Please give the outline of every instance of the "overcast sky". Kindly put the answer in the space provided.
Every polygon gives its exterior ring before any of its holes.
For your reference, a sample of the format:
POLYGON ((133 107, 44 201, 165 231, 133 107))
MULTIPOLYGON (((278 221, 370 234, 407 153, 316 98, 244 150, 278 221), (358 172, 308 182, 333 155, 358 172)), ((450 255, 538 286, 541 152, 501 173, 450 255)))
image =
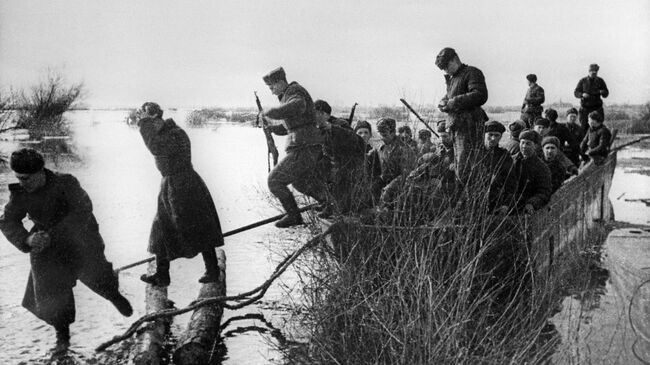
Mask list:
POLYGON ((527 88, 525 74, 536 73, 549 102, 561 100, 577 103, 572 94, 577 81, 586 75, 589 63, 598 63, 610 90, 609 102, 645 103, 650 101, 650 0, 526 1, 332 1, 173 1, 1 0, 0 5, 0 87, 23 87, 35 82, 48 66, 60 69, 70 81, 83 80, 88 90, 87 104, 94 107, 136 106, 147 100, 158 101, 164 107, 227 106, 255 106, 252 91, 257 90, 266 104, 275 102, 260 78, 267 72, 282 64, 289 79, 299 82, 309 90, 314 99, 321 98, 339 106, 397 104, 403 96, 415 104, 436 103, 444 93, 444 74, 434 66, 435 54, 445 46, 455 47, 463 62, 479 67, 485 74, 489 91, 488 105, 519 105, 527 88))

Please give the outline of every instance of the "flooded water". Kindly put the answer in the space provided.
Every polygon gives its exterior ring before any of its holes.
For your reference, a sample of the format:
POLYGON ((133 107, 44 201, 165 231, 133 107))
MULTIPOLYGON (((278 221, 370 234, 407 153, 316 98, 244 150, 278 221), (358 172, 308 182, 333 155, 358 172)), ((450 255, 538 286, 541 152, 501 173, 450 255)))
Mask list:
MULTIPOLYGON (((76 176, 93 201, 95 215, 100 225, 100 231, 106 243, 106 257, 117 267, 149 256, 146 251, 150 226, 155 213, 160 175, 137 130, 123 123, 125 111, 79 111, 71 114, 75 144, 80 160, 58 159, 56 166, 52 160, 46 164, 50 168, 71 173, 76 176)), ((212 193, 225 232, 264 218, 280 214, 279 206, 270 196, 266 187, 267 163, 265 138, 261 130, 237 125, 221 124, 199 129, 185 128, 191 138, 194 165, 212 193)), ((20 306, 29 271, 29 257, 16 249, 0 234, 0 339, 0 364, 26 364, 47 362, 55 341, 54 330, 20 306)), ((77 310, 76 322, 71 327, 73 352, 81 362, 104 363, 95 359, 94 347, 124 331, 135 319, 144 314, 144 284, 138 279, 145 270, 145 265, 120 273, 121 290, 134 306, 135 314, 130 318, 123 318, 113 306, 80 283, 74 288, 77 310)), ((235 312, 226 310, 224 319, 254 313, 258 318, 234 321, 223 332, 225 336, 219 356, 214 363, 233 364, 265 364, 282 360, 281 352, 276 350, 283 340, 273 337, 275 327, 283 328, 285 315, 280 298, 284 292, 279 283, 271 288, 261 303, 235 312)), ((228 294, 232 295, 252 289, 266 280, 279 260, 281 252, 296 245, 295 241, 303 238, 304 229, 279 231, 272 224, 226 238, 227 274, 228 294)), ((197 280, 204 271, 200 255, 191 260, 181 259, 172 262, 169 295, 179 309, 197 298, 199 287, 197 280)), ((4 205, 8 198, 7 184, 16 180, 6 166, 0 175, 0 204, 4 205)), ((176 317, 172 330, 177 335, 189 319, 188 315, 176 317)), ((19 146, 18 142, 2 141, 0 150, 6 154, 19 146)), ((183 126, 186 112, 179 111, 165 114, 183 126)), ((277 146, 283 146, 284 140, 276 137, 277 146)))
MULTIPOLYGON (((148 256, 146 249, 150 226, 155 212, 160 176, 136 129, 126 125, 123 120, 127 113, 123 111, 84 111, 71 114, 75 147, 80 160, 61 159, 48 162, 48 168, 73 173, 93 200, 95 214, 105 241, 107 258, 117 267, 148 256)), ((267 164, 265 139, 261 130, 240 125, 218 124, 209 127, 193 129, 185 128, 191 139, 195 168, 205 181, 214 198, 224 232, 279 213, 279 207, 266 188, 267 164)), ((625 303, 611 287, 611 277, 602 259, 589 273, 589 285, 572 292, 562 300, 561 310, 552 320, 561 339, 554 363, 640 363, 630 351, 630 328, 626 324, 625 303)), ((29 270, 29 256, 18 251, 0 234, 0 330, 0 364, 20 364, 47 363, 55 341, 52 329, 20 306, 29 270)), ((262 302, 235 312, 225 310, 224 320, 233 319, 222 332, 223 342, 213 363, 218 364, 267 364, 283 362, 283 351, 292 346, 278 329, 286 328, 288 315, 284 309, 284 293, 296 284, 289 272, 280 283, 272 286, 262 302), (236 319, 247 314, 248 319, 236 319)), ((96 346, 122 332, 138 317, 144 314, 144 285, 138 278, 146 269, 141 266, 120 273, 121 290, 136 309, 133 318, 124 318, 110 304, 79 283, 75 289, 77 320, 71 327, 73 352, 80 363, 107 363, 93 352, 96 346)), ((279 230, 269 225, 226 238, 228 294, 232 295, 252 289, 267 279, 284 251, 307 239, 306 229, 279 230)), ((650 206, 639 199, 650 198, 650 144, 646 143, 621 150, 610 196, 617 220, 637 224, 650 224, 650 206)), ((204 272, 201 257, 190 260, 180 259, 172 263, 169 296, 180 309, 194 300, 199 290, 198 277, 204 272)), ((7 183, 14 182, 13 174, 5 167, 0 174, 0 204, 4 204, 8 198, 7 183)), ((188 314, 175 318, 172 333, 178 334, 189 318, 188 314)), ((19 142, 1 141, 0 150, 5 154, 19 146, 19 142)), ((183 126, 186 112, 178 111, 166 114, 183 126)), ((277 146, 283 146, 283 138, 276 137, 277 146)))
MULTIPOLYGON (((625 266, 630 264, 621 262, 616 252, 619 248, 611 246, 618 242, 612 239, 604 243, 596 242, 584 251, 589 267, 568 280, 565 286, 566 296, 562 299, 559 312, 551 319, 561 339, 553 358, 554 363, 563 364, 567 363, 574 364, 590 363, 599 364, 650 364, 650 342, 634 332, 639 328, 650 328, 650 314, 647 308, 640 310, 630 307, 630 296, 624 292, 630 287, 621 288, 621 283, 638 285, 625 266)), ((614 213, 619 226, 623 223, 647 226, 650 222, 650 204, 646 204, 643 200, 650 199, 650 142, 646 141, 626 148, 618 153, 617 166, 609 196, 614 208, 614 213)), ((624 231, 617 231, 611 235, 625 235, 624 231)), ((646 249, 635 254, 640 255, 648 254, 646 249)), ((640 291, 640 295, 647 295, 648 291, 640 291)), ((636 299, 647 301, 648 297, 636 299)), ((626 253, 634 258, 635 253, 626 253)), ((650 245, 650 239, 645 242, 650 245)))

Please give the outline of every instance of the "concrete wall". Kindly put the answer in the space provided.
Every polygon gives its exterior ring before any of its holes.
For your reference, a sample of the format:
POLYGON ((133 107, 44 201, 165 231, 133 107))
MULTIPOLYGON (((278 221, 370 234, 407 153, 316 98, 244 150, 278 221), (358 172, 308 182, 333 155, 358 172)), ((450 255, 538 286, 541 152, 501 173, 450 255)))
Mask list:
POLYGON ((616 164, 616 152, 612 152, 603 165, 597 166, 591 163, 584 168, 578 176, 573 177, 564 183, 559 190, 554 193, 549 204, 531 216, 527 218, 527 241, 539 272, 544 272, 552 269, 553 263, 559 256, 571 249, 584 246, 590 238, 590 234, 599 222, 613 220, 613 209, 608 197, 616 164))

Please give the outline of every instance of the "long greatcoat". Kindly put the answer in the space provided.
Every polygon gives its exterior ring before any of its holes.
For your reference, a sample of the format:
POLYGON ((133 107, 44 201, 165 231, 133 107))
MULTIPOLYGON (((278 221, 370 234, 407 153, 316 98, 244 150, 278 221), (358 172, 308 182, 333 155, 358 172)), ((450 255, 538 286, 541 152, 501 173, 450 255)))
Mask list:
POLYGON ((146 146, 154 156, 157 168, 162 174, 157 212, 152 225, 149 243, 149 252, 172 260, 180 257, 191 258, 202 252, 224 244, 219 218, 209 190, 202 179, 194 170, 191 161, 191 145, 187 134, 171 119, 163 120, 159 118, 144 118, 139 121, 140 132, 146 146))
POLYGON ((0 219, 0 229, 12 244, 25 253, 30 252, 31 269, 22 305, 39 318, 54 326, 65 326, 75 321, 75 308, 72 288, 79 279, 93 291, 107 299, 114 299, 118 294, 118 277, 113 273, 112 264, 104 257, 104 243, 99 233, 98 225, 92 211, 92 203, 86 192, 82 189, 76 178, 68 174, 61 174, 45 169, 46 184, 35 192, 28 192, 18 184, 9 184, 10 198, 0 219), (52 245, 40 252, 32 252, 26 241, 31 232, 44 231, 50 235, 52 245), (35 224, 29 233, 21 221, 28 215, 35 224))

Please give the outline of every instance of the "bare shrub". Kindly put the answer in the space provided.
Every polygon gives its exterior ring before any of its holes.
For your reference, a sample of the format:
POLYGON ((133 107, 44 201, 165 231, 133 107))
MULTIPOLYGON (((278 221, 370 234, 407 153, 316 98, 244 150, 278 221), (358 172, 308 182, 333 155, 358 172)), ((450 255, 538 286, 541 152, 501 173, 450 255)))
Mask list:
POLYGON ((250 123, 255 122, 257 116, 257 112, 251 109, 241 108, 230 110, 219 107, 217 108, 208 108, 192 111, 187 117, 186 121, 188 126, 197 127, 203 126, 211 122, 215 122, 221 120, 237 123, 250 123))
POLYGON ((537 277, 525 238, 523 216, 494 216, 486 209, 489 198, 481 176, 477 176, 472 185, 446 199, 427 191, 422 194, 413 194, 413 189, 405 187, 392 212, 373 223, 354 218, 342 221, 333 235, 330 243, 302 261, 297 267, 304 293, 296 304, 296 314, 307 332, 308 350, 301 358, 290 358, 296 353, 288 354, 290 362, 324 364, 417 364, 538 363, 548 357, 558 342, 544 340, 547 317, 552 307, 554 283, 543 276, 537 277))
POLYGON ((187 117, 186 121, 188 126, 199 127, 204 125, 211 121, 216 121, 220 119, 226 119, 227 115, 227 111, 222 108, 211 108, 207 109, 193 110, 187 117))
POLYGON ((371 108, 369 115, 371 119, 377 119, 385 117, 393 118, 397 121, 407 119, 408 114, 404 107, 394 107, 383 105, 372 109, 371 108))
POLYGON ((609 129, 617 129, 619 133, 628 134, 646 134, 650 133, 650 103, 639 106, 622 106, 628 108, 621 111, 628 117, 625 119, 618 119, 609 116, 611 113, 607 110, 605 110, 606 119, 605 123, 609 129))
POLYGON ((12 98, 10 93, 0 93, 0 133, 16 128, 12 124, 13 121, 12 98))
POLYGON ((70 132, 67 120, 63 117, 64 113, 75 107, 83 97, 84 88, 82 83, 68 84, 60 74, 50 71, 40 83, 26 91, 18 93, 15 107, 18 112, 16 127, 28 129, 31 139, 39 139, 45 136, 66 136, 70 132))

